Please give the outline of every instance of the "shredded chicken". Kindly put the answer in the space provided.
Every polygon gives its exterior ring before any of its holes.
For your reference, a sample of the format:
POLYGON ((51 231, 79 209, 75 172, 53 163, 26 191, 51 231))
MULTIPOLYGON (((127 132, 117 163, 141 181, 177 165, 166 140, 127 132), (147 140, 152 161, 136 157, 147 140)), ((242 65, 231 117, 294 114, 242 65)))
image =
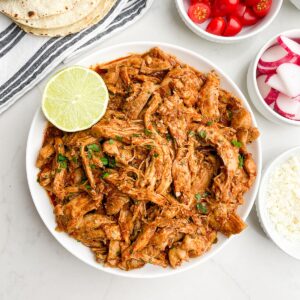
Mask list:
POLYGON ((91 249, 95 255, 95 259, 106 266, 129 270, 141 267, 148 263, 164 267, 170 266, 174 268, 191 258, 199 256, 208 251, 217 240, 218 231, 227 236, 241 232, 247 226, 237 213, 238 206, 244 203, 244 194, 250 189, 256 178, 255 163, 246 145, 258 138, 259 132, 252 124, 251 116, 240 100, 221 88, 217 72, 202 73, 157 48, 140 55, 136 54, 114 61, 92 67, 104 80, 110 93, 110 100, 105 116, 90 129, 75 133, 62 132, 49 123, 44 141, 37 159, 37 166, 41 169, 37 179, 51 197, 57 222, 57 230, 64 231, 91 249))

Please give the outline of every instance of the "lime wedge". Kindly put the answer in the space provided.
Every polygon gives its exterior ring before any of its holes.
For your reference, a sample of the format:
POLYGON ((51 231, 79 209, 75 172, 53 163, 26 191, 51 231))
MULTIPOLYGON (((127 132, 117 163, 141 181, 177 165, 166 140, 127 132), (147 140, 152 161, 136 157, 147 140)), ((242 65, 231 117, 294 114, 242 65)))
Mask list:
POLYGON ((49 81, 46 86, 43 94, 42 105, 42 109, 47 119, 58 128, 64 131, 73 132, 86 129, 97 123, 105 113, 109 98, 108 91, 104 81, 98 73, 87 68, 79 66, 73 66, 64 69, 55 74, 49 81))

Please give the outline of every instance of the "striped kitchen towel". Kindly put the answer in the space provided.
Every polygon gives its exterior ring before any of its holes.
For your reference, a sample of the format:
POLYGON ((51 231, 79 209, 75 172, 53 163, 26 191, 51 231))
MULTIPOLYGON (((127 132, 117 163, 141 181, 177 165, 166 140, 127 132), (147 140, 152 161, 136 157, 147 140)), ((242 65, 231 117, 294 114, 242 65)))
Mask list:
POLYGON ((6 110, 22 96, 40 81, 59 64, 64 60, 75 57, 77 55, 94 46, 137 21, 150 7, 154 0, 117 0, 114 6, 109 13, 101 22, 91 27, 76 34, 64 37, 56 38, 38 37, 24 32, 7 18, 0 14, 0 114, 6 110))

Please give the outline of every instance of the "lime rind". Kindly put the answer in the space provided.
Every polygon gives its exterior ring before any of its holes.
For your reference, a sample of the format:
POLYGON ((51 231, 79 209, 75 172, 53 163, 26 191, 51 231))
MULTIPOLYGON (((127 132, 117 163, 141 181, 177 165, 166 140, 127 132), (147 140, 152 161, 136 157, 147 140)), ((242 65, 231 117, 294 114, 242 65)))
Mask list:
POLYGON ((107 88, 103 80, 99 74, 87 68, 79 66, 72 66, 74 67, 65 68, 54 75, 47 84, 43 94, 42 109, 47 119, 58 128, 64 131, 73 132, 87 129, 100 120, 105 113, 107 107, 109 96, 107 88))

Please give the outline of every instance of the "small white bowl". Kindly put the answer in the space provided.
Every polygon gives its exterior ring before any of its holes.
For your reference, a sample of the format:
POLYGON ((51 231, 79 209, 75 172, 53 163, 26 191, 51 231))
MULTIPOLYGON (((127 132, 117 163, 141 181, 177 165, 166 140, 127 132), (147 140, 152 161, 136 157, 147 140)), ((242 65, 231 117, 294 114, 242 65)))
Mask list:
POLYGON ((258 62, 263 53, 271 46, 276 43, 277 37, 281 35, 284 35, 291 38, 300 38, 300 29, 295 29, 283 32, 277 35, 271 39, 263 46, 254 59, 251 63, 248 70, 247 81, 248 92, 253 103, 261 114, 269 120, 275 123, 280 125, 284 124, 284 125, 288 124, 289 125, 300 126, 300 121, 291 120, 284 117, 279 114, 267 105, 260 93, 257 83, 257 68, 258 62))
POLYGON ((264 169, 258 195, 258 198, 256 202, 256 208, 258 217, 261 225, 267 236, 283 251, 289 255, 297 259, 300 259, 300 244, 293 243, 285 238, 277 232, 271 220, 267 211, 266 204, 266 190, 269 182, 270 176, 280 164, 284 163, 290 157, 294 154, 300 154, 300 146, 298 146, 286 151, 280 155, 274 160, 264 169))
POLYGON ((259 33, 269 26, 278 14, 282 5, 283 0, 273 0, 273 3, 270 12, 256 24, 252 26, 244 27, 240 33, 236 36, 228 37, 214 35, 205 31, 209 21, 204 22, 204 23, 199 25, 194 23, 188 16, 187 11, 189 6, 190 0, 175 0, 176 6, 179 14, 182 19, 187 26, 195 33, 201 37, 213 42, 224 43, 232 43, 239 42, 246 39, 258 34, 259 33))

